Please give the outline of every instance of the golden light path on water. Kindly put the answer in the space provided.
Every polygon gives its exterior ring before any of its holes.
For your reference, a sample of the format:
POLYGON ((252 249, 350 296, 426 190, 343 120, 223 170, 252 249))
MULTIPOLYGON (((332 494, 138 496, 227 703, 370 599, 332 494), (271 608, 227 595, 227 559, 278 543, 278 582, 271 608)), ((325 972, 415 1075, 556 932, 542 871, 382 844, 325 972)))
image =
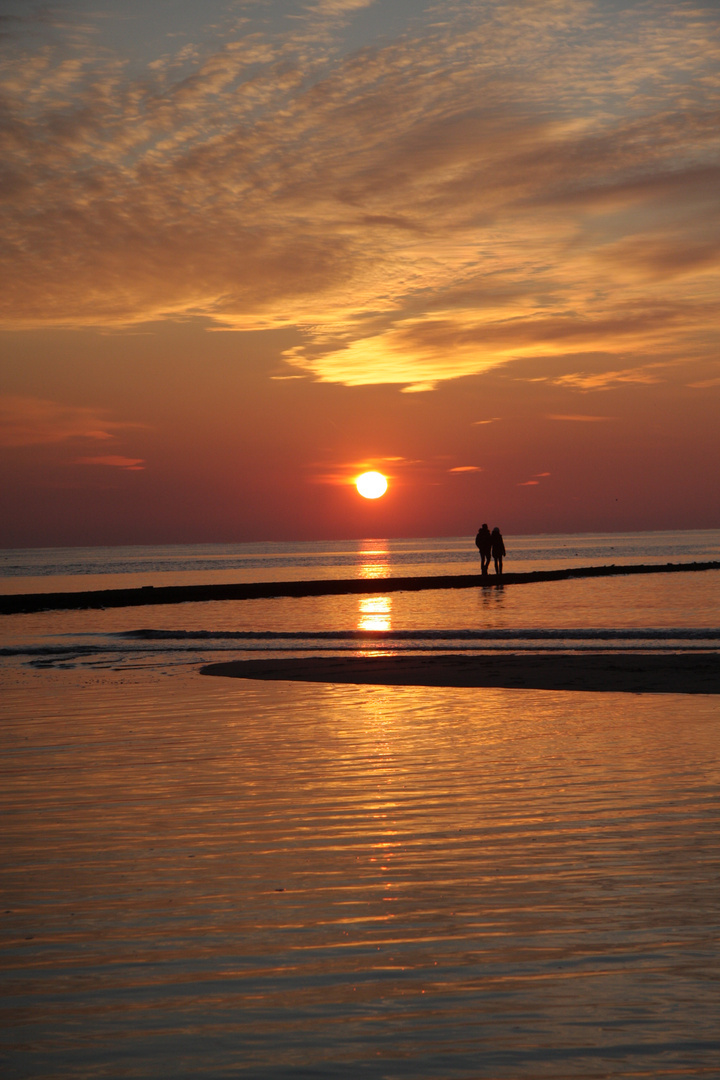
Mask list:
MULTIPOLYGON (((392 628, 391 614, 392 610, 392 594, 386 595, 381 594, 357 597, 358 608, 357 629, 363 631, 382 631, 389 632, 392 628)), ((388 576, 388 549, 382 542, 372 541, 363 541, 361 547, 359 577, 381 579, 388 576)))
POLYGON ((249 683, 187 674, 63 670, 17 675, 5 693, 0 793, 5 852, 1 865, 5 1034, 1 1052, 6 1077, 530 1077, 714 1076, 717 1062, 718 793, 720 746, 715 697, 249 683))

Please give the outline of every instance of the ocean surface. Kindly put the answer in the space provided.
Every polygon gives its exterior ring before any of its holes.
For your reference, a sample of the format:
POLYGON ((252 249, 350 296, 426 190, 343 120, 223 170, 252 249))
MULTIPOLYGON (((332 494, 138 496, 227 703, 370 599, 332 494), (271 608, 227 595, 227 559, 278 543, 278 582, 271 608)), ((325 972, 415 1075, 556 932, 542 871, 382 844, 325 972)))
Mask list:
MULTIPOLYGON (((633 578, 580 579, 501 588, 382 593, 381 580, 388 577, 460 575, 477 572, 479 560, 471 537, 352 542, 26 550, 0 552, 0 591, 20 593, 157 586, 349 578, 379 578, 378 594, 196 603, 98 611, 54 612, 8 617, 0 625, 0 659, 6 667, 20 665, 106 668, 148 666, 166 671, 220 658, 377 651, 415 652, 672 649, 679 650, 717 648, 720 641, 720 572, 633 578)), ((523 571, 551 568, 710 561, 720 559, 720 531, 507 538, 506 570, 523 571)))
MULTIPOLYGON (((717 651, 720 640, 720 571, 563 581, 477 589, 382 593, 383 577, 474 573, 478 560, 471 537, 335 543, 8 551, 0 553, 0 592, 357 577, 379 578, 377 593, 0 616, 0 811, 3 823, 0 868, 0 1072, 9 1078, 359 1077, 388 1078, 716 1077, 720 1074, 718 928, 720 921, 720 711, 717 697, 247 682, 199 675, 204 662, 245 657, 434 652, 717 651)), ((720 559, 720 531, 507 538, 506 570, 720 559)))

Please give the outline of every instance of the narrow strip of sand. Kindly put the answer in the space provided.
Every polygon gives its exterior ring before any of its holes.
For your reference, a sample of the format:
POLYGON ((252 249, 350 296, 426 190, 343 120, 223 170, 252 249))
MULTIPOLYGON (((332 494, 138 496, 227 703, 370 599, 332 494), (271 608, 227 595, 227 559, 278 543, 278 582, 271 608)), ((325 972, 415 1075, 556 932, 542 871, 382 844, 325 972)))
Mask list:
POLYGON ((521 573, 505 573, 501 577, 491 574, 443 575, 362 579, 336 579, 209 585, 144 587, 131 589, 101 590, 55 593, 8 594, 0 596, 0 614, 15 614, 54 610, 96 609, 184 603, 350 594, 366 594, 437 589, 492 588, 581 578, 720 570, 720 561, 706 562, 579 567, 521 573))
POLYGON ((201 669, 201 674, 246 679, 389 685, 532 689, 563 691, 710 694, 720 693, 720 653, 618 654, 593 653, 552 655, 443 655, 322 657, 235 661, 207 665, 201 669))

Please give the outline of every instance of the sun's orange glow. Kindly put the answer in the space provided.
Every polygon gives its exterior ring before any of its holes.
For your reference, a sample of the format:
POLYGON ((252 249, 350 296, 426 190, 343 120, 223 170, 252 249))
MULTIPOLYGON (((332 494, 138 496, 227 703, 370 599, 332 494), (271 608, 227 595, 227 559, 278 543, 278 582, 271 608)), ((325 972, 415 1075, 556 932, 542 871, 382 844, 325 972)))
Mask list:
POLYGON ((358 493, 363 497, 367 499, 376 499, 382 496, 386 493, 388 486, 387 478, 381 473, 374 471, 369 471, 357 477, 355 482, 358 493))

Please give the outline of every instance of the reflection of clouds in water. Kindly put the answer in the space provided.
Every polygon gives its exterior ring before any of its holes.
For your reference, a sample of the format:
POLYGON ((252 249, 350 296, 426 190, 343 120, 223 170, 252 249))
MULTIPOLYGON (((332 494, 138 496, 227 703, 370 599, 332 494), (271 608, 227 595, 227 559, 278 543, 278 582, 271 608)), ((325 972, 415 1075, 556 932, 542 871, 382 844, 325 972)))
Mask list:
POLYGON ((388 631, 391 627, 391 607, 392 601, 390 596, 359 597, 359 607, 358 630, 377 630, 388 631))
POLYGON ((389 553, 385 541, 370 540, 364 541, 358 553, 359 559, 359 577, 364 579, 377 578, 384 578, 389 576, 389 553))

